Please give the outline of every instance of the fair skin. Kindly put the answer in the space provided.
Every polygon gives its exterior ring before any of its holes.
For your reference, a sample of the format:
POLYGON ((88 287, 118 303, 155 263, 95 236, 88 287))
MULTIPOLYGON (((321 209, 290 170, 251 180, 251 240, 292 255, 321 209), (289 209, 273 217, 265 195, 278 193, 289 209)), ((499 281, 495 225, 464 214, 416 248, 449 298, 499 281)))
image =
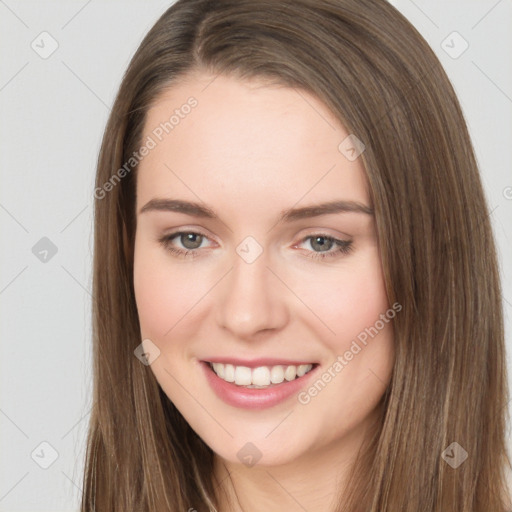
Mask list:
POLYGON ((339 212, 278 222, 282 211, 341 199, 371 208, 362 157, 350 161, 337 147, 349 134, 319 99, 301 90, 196 73, 163 93, 148 112, 143 140, 193 95, 199 104, 172 129, 140 163, 137 179, 137 224, 135 245, 134 284, 142 339, 150 339, 161 352, 150 367, 163 390, 192 427, 215 453, 215 475, 226 494, 218 492, 222 511, 332 511, 334 492, 344 481, 390 378, 394 359, 392 321, 386 324, 308 403, 300 403, 297 393, 276 405, 257 410, 229 405, 214 393, 198 363, 214 356, 231 356, 246 359, 265 357, 317 362, 316 378, 307 385, 306 390, 349 349, 354 339, 390 308, 384 285, 373 215, 365 212, 339 212), (197 202, 216 211, 217 219, 196 216, 177 211, 139 210, 154 198, 197 202), (237 246, 250 235, 264 251, 250 264, 237 253, 237 246), (256 446, 262 456, 252 468, 242 463, 236 453, 249 442, 256 446), (177 236, 166 246, 158 240, 177 231, 199 233, 194 245, 184 236, 177 236), (323 235, 351 243, 349 253, 337 252, 338 245, 316 237, 323 235), (196 257, 174 255, 168 247, 191 251, 196 257), (320 258, 323 246, 332 257, 320 258))

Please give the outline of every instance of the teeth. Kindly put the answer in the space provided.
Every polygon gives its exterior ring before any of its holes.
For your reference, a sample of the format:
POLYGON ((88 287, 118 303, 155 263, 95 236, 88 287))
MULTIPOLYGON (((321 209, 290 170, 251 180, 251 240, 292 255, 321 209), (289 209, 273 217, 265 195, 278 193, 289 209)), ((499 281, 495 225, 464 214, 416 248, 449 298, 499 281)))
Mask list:
POLYGON ((270 376, 270 372, 269 368, 265 367, 256 367, 252 372, 252 379, 250 376, 251 382, 248 384, 253 384, 258 386, 262 386, 269 385, 271 382, 270 376))
POLYGON ((297 368, 297 376, 301 377, 302 376, 307 373, 308 370, 309 372, 308 365, 299 365, 297 368))
POLYGON ((224 379, 225 375, 225 365, 217 363, 212 363, 213 368, 215 372, 219 377, 224 379))
POLYGON ((220 363, 217 364, 220 366, 224 366, 224 377, 221 377, 228 382, 234 382, 235 380, 235 371, 234 366, 229 364, 225 365, 223 365, 220 363))
POLYGON ((270 371, 270 379, 273 384, 279 384, 283 382, 284 380, 284 371, 283 366, 274 366, 270 371))
POLYGON ((297 372, 297 370, 296 366, 288 366, 284 372, 284 378, 288 381, 294 380, 296 376, 297 372))
POLYGON ((245 385, 249 385, 252 383, 251 380, 251 369, 247 367, 242 366, 239 366, 235 367, 235 384, 240 385, 238 386, 245 385))
POLYGON ((293 365, 288 366, 278 365, 270 367, 264 366, 251 369, 251 368, 243 366, 235 366, 230 364, 216 363, 209 363, 215 373, 223 380, 234 383, 239 386, 246 386, 252 388, 266 387, 282 383, 284 381, 291 381, 298 377, 302 377, 312 369, 313 365, 309 364, 301 365, 297 366, 293 365))

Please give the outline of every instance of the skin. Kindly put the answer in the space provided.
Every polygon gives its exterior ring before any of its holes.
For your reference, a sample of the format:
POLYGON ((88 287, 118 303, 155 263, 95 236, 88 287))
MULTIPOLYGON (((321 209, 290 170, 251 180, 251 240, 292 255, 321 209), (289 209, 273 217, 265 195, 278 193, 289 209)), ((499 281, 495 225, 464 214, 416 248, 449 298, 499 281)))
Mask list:
MULTIPOLYGON (((356 201, 371 208, 366 177, 361 157, 351 162, 337 147, 349 134, 321 101, 306 92, 256 81, 247 81, 195 72, 163 93, 148 113, 143 139, 193 95, 199 104, 172 129, 140 163, 137 179, 137 224, 135 245, 134 284, 142 339, 150 339, 161 352, 150 367, 163 390, 193 428, 215 453, 215 477, 223 481, 218 490, 222 511, 332 510, 336 486, 343 483, 391 376, 394 359, 392 322, 387 323, 308 404, 300 404, 295 396, 272 408, 248 411, 226 404, 213 393, 197 362, 220 354, 243 358, 274 357, 320 362, 320 375, 349 349, 353 340, 390 308, 384 285, 373 215, 351 212, 331 214, 278 224, 280 211, 332 200, 356 201), (138 211, 153 198, 170 198, 207 203, 221 220, 201 218, 174 211, 138 211), (158 239, 180 230, 198 232, 206 236, 196 240, 196 257, 180 257, 170 252, 158 239), (328 258, 314 259, 322 251, 311 237, 321 234, 352 241, 352 252, 328 258), (264 252, 249 265, 235 250, 247 236, 253 236, 264 252), (249 441, 263 454, 253 468, 241 463, 236 453, 249 441)), ((179 249, 190 248, 192 243, 177 236, 169 245, 179 249)), ((338 246, 326 244, 326 251, 333 253, 338 246)))

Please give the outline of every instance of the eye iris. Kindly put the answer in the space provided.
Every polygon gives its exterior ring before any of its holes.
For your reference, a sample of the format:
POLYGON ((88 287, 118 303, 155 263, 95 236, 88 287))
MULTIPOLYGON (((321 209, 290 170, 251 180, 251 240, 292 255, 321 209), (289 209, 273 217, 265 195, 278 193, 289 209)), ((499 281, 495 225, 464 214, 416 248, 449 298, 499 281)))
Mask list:
POLYGON ((311 246, 315 249, 319 249, 320 251, 324 251, 328 250, 332 247, 333 241, 323 236, 312 237, 311 246), (319 239, 325 241, 322 243, 323 242, 318 243, 319 239), (314 246, 317 245, 317 247, 314 246))
POLYGON ((202 235, 201 235, 194 233, 186 233, 188 234, 184 234, 180 235, 180 240, 185 248, 190 249, 194 249, 198 248, 201 244, 202 239, 202 235), (191 246, 186 244, 188 244, 191 243, 191 246))

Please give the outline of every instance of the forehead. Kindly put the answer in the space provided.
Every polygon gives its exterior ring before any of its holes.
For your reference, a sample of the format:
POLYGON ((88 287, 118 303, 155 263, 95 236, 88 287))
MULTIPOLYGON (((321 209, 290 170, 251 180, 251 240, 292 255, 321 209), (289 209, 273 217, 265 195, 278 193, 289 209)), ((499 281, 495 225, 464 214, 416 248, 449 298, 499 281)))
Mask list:
POLYGON ((292 205, 303 199, 309 203, 335 199, 346 199, 368 204, 367 183, 361 158, 351 161, 340 149, 340 144, 350 135, 339 121, 319 99, 305 91, 256 81, 243 81, 221 75, 216 77, 197 73, 172 86, 159 96, 147 114, 142 141, 153 147, 139 163, 137 182, 137 208, 154 197, 178 197, 195 201, 202 200, 227 210, 257 215, 268 210, 276 203, 276 208, 292 205))

